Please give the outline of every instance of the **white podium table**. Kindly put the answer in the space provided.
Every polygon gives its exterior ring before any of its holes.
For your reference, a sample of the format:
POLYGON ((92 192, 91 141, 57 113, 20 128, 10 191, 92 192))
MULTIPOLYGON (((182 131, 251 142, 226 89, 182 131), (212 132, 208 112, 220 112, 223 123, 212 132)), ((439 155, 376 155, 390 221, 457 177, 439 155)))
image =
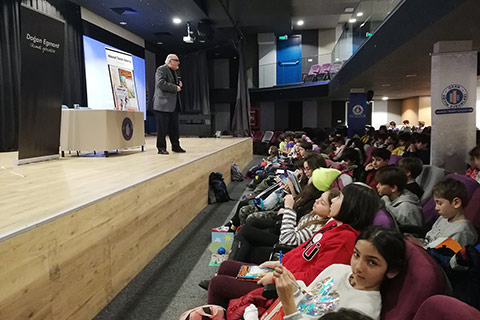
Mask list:
POLYGON ((104 151, 107 157, 109 150, 117 150, 129 147, 141 147, 142 151, 144 150, 145 141, 144 126, 144 118, 142 112, 132 111, 106 110, 94 110, 62 109, 60 141, 60 147, 63 155, 64 151, 76 151, 77 155, 81 151, 104 151))

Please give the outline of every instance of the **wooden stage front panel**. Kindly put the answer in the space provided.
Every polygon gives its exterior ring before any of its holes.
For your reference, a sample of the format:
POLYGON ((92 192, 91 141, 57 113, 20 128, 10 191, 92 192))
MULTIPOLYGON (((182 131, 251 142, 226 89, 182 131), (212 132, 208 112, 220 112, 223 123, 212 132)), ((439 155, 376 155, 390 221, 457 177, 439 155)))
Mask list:
POLYGON ((181 138, 182 146, 189 151, 185 154, 157 155, 154 145, 155 139, 147 138, 147 152, 129 151, 108 158, 90 157, 73 157, 16 167, 11 165, 12 155, 0 155, 0 188, 0 319, 91 319, 172 239, 207 205, 209 173, 213 171, 223 172, 226 181, 230 182, 230 167, 233 162, 244 168, 252 159, 252 139, 234 138, 208 139, 181 138))

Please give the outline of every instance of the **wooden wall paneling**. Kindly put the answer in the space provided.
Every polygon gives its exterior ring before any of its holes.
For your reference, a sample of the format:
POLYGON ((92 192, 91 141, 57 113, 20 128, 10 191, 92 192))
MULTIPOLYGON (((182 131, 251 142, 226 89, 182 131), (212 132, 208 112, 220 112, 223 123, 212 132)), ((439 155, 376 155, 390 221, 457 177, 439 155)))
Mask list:
POLYGON ((1 242, 0 247, 0 318, 5 319, 25 318, 36 319, 91 319, 163 248, 207 205, 208 176, 211 171, 223 171, 226 182, 230 181, 230 164, 236 163, 243 168, 251 161, 252 155, 251 139, 242 142, 115 194, 55 220, 1 242))

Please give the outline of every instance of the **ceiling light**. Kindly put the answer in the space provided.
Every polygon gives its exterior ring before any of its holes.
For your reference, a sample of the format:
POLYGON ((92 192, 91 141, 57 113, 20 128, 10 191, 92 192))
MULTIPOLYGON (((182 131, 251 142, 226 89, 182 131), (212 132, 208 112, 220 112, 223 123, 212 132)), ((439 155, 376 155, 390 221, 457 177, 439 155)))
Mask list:
POLYGON ((298 26, 300 26, 304 25, 304 21, 302 20, 298 20, 297 23, 298 26))
POLYGON ((164 43, 160 41, 157 42, 158 45, 162 45, 164 43))
POLYGON ((363 12, 359 12, 355 15, 358 17, 359 17, 363 16, 363 12))
POLYGON ((353 7, 349 7, 345 8, 344 12, 347 13, 351 13, 355 10, 354 9, 353 7))
POLYGON ((308 61, 309 62, 313 62, 313 59, 309 58, 308 61))
POLYGON ((416 77, 418 75, 414 74, 407 74, 406 77, 408 78, 412 77, 416 77))
POLYGON ((335 61, 339 61, 341 59, 337 58, 336 57, 335 61))
POLYGON ((127 25, 127 22, 123 21, 119 22, 120 25, 127 25))
POLYGON ((355 23, 357 20, 354 18, 352 18, 347 21, 350 23, 355 23))
POLYGON ((386 96, 383 96, 382 99, 384 101, 388 100, 390 98, 386 96))
POLYGON ((385 87, 389 87, 392 85, 390 84, 383 84, 380 86, 385 87))
POLYGON ((179 24, 183 21, 179 18, 176 17, 172 19, 173 23, 178 24, 179 24))

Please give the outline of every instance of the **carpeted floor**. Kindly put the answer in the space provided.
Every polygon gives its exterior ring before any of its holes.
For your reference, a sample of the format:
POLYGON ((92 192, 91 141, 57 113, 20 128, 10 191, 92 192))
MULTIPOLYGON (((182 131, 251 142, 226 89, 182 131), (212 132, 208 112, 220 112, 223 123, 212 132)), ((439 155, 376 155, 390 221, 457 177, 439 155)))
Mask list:
MULTIPOLYGON (((174 239, 93 319, 100 320, 112 319, 171 320, 176 320, 184 311, 207 303, 207 291, 197 286, 200 280, 212 278, 218 267, 209 267, 210 253, 208 249, 211 239, 211 228, 221 225, 228 220, 236 206, 238 201, 209 205, 174 239)), ((245 190, 249 180, 245 179, 241 182, 231 182, 228 186, 229 194, 232 199, 240 199, 245 190)), ((262 156, 254 156, 253 161, 248 165, 247 169, 262 161, 262 156)))

